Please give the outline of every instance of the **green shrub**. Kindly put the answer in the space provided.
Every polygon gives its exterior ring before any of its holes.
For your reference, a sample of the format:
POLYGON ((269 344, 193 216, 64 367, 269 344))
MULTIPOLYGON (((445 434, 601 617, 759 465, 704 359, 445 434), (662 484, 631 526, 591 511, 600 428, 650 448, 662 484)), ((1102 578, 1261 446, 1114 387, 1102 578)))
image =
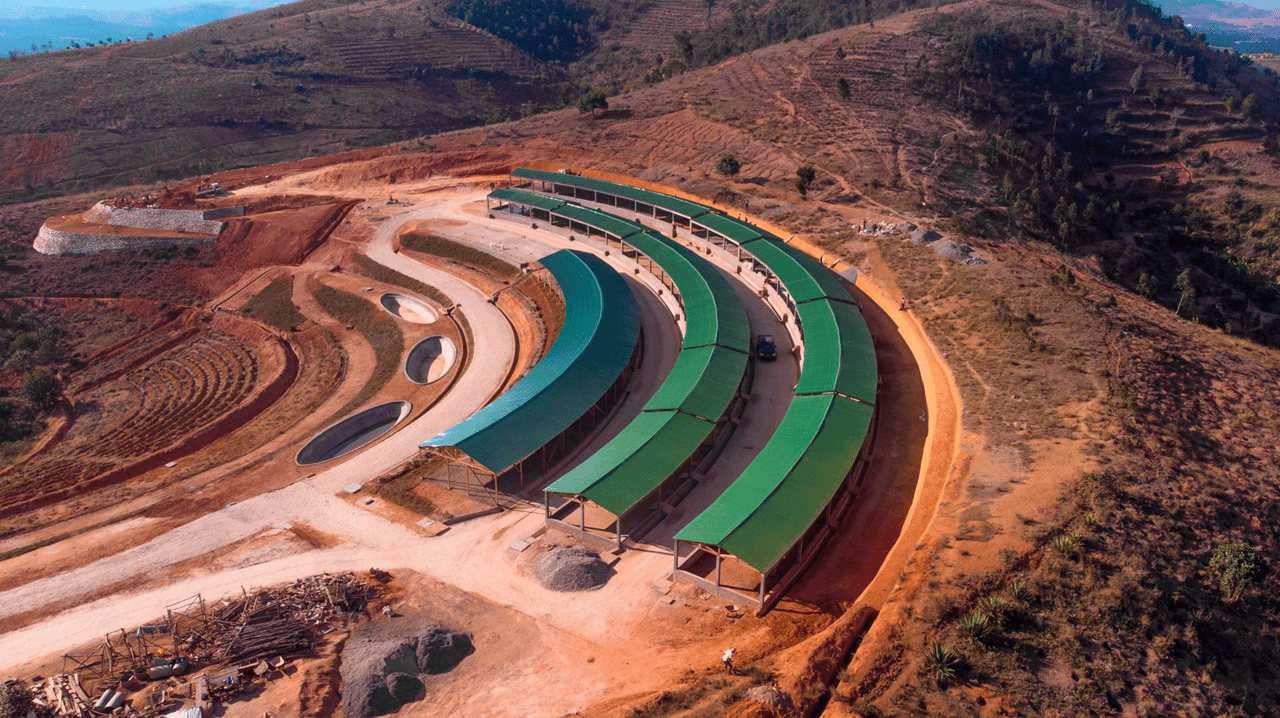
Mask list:
POLYGON ((1219 546, 1214 551, 1210 560, 1209 571, 1217 581, 1227 603, 1233 603, 1238 600, 1243 592, 1254 584, 1266 572, 1263 559, 1252 546, 1244 543, 1232 543, 1219 546))
POLYGON ((359 407, 376 394, 398 372, 404 347, 403 335, 399 327, 391 317, 372 303, 354 295, 321 284, 313 291, 313 295, 324 311, 345 324, 352 325, 362 334, 372 347, 376 358, 376 364, 365 384, 349 403, 337 412, 337 416, 342 416, 359 407))

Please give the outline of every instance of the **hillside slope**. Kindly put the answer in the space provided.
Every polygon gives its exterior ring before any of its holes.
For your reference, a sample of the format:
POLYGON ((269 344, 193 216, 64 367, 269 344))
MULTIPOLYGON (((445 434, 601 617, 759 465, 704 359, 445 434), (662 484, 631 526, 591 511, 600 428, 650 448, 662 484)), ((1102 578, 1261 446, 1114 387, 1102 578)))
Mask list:
POLYGON ((534 59, 510 43, 447 16, 440 1, 378 0, 357 5, 331 0, 307 0, 197 27, 166 38, 0 60, 0 151, 7 159, 0 167, 0 198, 85 187, 181 178, 218 169, 317 155, 519 116, 523 107, 560 106, 565 71, 534 59))

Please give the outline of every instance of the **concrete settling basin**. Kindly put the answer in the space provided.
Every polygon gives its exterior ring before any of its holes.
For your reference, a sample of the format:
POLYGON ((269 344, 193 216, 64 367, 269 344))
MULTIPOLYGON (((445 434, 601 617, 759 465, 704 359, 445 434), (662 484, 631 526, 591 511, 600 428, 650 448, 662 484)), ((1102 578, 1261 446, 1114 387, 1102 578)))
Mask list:
POLYGON ((398 293, 388 293, 381 296, 380 303, 385 310, 398 318, 408 322, 420 324, 430 324, 436 322, 438 318, 438 314, 435 309, 419 299, 398 293))
POLYGON ((412 405, 406 401, 392 401, 369 408, 346 418, 324 430, 304 446, 297 454, 296 460, 299 465, 315 464, 337 458, 365 446, 388 432, 397 424, 409 415, 412 405))
POLYGON ((424 385, 437 381, 448 373, 454 365, 457 357, 457 349, 453 341, 446 337, 437 335, 428 337, 418 342, 411 350, 406 358, 403 369, 407 378, 415 384, 424 385))

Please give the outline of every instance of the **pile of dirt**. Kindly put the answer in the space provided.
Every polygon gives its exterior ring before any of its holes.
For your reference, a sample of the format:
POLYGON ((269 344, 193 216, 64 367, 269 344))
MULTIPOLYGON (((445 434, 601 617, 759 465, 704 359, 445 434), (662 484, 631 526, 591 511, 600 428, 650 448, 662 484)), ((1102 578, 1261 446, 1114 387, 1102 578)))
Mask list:
POLYGON ((347 718, 370 718, 395 712, 405 705, 423 698, 429 676, 449 672, 474 651, 471 636, 439 626, 432 626, 411 637, 383 639, 371 638, 348 642, 343 653, 342 674, 344 685, 342 692, 342 708, 347 718))
POLYGON ((744 695, 747 699, 764 705, 778 712, 795 712, 795 707, 790 696, 773 685, 760 685, 748 689, 744 695))
POLYGON ((538 556, 534 569, 534 576, 541 585, 549 590, 565 592, 595 590, 605 585, 614 573, 613 569, 601 559, 598 553, 582 546, 556 546, 538 556))
POLYGON ((933 243, 934 251, 939 257, 956 261, 966 265, 979 265, 986 264, 986 261, 972 254, 973 250, 969 246, 956 243, 949 240, 943 240, 933 243))

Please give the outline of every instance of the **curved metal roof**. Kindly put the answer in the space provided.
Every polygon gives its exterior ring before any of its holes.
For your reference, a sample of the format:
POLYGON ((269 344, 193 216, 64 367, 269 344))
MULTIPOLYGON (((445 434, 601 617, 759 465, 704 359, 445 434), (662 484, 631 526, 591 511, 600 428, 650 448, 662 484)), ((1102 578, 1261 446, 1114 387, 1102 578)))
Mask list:
POLYGON ((550 271, 565 296, 566 315, 564 325, 553 346, 532 370, 505 393, 461 423, 420 445, 424 447, 455 446, 497 474, 536 451, 582 416, 618 378, 634 351, 640 331, 640 317, 636 300, 625 280, 596 255, 570 250, 561 250, 543 258, 540 262, 550 271))
POLYGON ((796 395, 837 392, 870 404, 875 404, 878 381, 878 370, 873 341, 864 317, 855 305, 823 300, 800 304, 797 308, 806 348, 803 368, 795 390, 796 395))
POLYGON ((760 572, 766 572, 790 549, 827 506, 852 467, 870 427, 873 408, 834 394, 795 397, 773 437, 744 471, 711 505, 675 535, 675 539, 720 546, 760 572))

